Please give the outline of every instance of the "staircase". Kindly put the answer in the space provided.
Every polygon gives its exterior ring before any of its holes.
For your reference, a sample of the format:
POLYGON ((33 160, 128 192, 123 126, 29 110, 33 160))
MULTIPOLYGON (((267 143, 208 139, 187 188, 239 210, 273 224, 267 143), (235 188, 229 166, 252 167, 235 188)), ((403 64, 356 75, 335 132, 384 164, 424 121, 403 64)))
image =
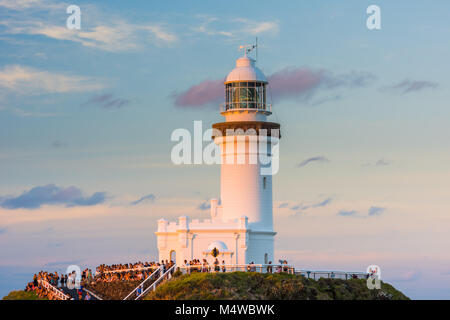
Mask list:
POLYGON ((144 291, 161 275, 163 268, 164 267, 160 266, 151 274, 145 279, 133 290, 122 300, 137 300, 137 299, 142 293, 144 291))
POLYGON ((70 297, 72 297, 61 290, 60 290, 45 280, 40 279, 39 281, 38 279, 39 284, 47 290, 50 291, 52 291, 56 298, 60 300, 70 300, 70 297))
POLYGON ((158 285, 162 283, 165 280, 171 279, 174 271, 177 265, 175 264, 163 273, 163 266, 160 267, 148 277, 131 292, 128 296, 123 299, 126 300, 138 300, 142 298, 146 295, 151 291, 155 291, 158 285), (139 294, 138 292, 139 289, 141 289, 139 294), (155 280, 152 282, 150 281, 155 280))

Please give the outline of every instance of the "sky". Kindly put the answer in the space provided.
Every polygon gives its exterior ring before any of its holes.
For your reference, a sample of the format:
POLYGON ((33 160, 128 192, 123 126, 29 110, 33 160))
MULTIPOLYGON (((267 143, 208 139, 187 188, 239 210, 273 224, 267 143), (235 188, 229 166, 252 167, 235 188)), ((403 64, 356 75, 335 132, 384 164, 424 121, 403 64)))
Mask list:
POLYGON ((381 267, 381 278, 415 299, 450 299, 450 173, 449 84, 450 28, 450 2, 360 0, 282 1, 276 5, 271 1, 78 1, 71 3, 48 0, 0 0, 0 296, 24 287, 33 274, 41 270, 64 270, 70 264, 93 267, 101 263, 121 263, 157 259, 155 231, 157 218, 175 219, 182 214, 197 218, 209 218, 208 200, 219 196, 219 165, 174 165, 171 160, 171 132, 181 127, 193 132, 194 121, 202 121, 204 130, 223 120, 219 112, 224 79, 241 53, 237 47, 258 41, 258 66, 269 79, 273 113, 269 120, 281 123, 280 169, 273 181, 275 242, 275 255, 302 269, 364 271, 372 263, 381 267), (81 8, 81 30, 68 30, 66 8, 73 3, 81 8), (381 11, 381 30, 369 30, 366 25, 368 5, 377 4, 381 11))

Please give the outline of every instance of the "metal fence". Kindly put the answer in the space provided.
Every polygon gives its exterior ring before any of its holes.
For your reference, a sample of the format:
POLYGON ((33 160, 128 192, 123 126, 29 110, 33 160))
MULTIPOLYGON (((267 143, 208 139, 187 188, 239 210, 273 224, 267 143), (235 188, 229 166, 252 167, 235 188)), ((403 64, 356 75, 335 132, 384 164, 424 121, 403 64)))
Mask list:
POLYGON ((210 273, 219 272, 234 272, 238 271, 245 272, 271 273, 278 273, 283 272, 293 274, 295 273, 295 269, 291 266, 285 264, 281 265, 263 264, 221 264, 219 265, 188 265, 190 266, 183 265, 178 268, 183 274, 197 272, 212 272, 210 273))
POLYGON ((321 278, 340 279, 346 280, 353 279, 365 279, 368 277, 368 273, 358 272, 336 271, 320 271, 302 270, 298 270, 299 269, 295 270, 295 275, 301 275, 307 278, 313 279, 316 280, 321 278))

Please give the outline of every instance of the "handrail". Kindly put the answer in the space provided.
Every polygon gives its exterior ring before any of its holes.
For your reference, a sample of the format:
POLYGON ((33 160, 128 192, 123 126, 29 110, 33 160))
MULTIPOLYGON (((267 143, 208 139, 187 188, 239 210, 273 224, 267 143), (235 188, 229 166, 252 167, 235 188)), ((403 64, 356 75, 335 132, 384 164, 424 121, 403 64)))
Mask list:
POLYGON ((145 267, 126 269, 118 269, 102 271, 96 271, 96 274, 101 274, 118 273, 125 272, 138 271, 142 271, 150 269, 158 268, 158 266, 148 266, 150 267, 145 267))
POLYGON ((158 279, 153 282, 151 286, 150 286, 141 293, 135 300, 138 300, 145 295, 152 289, 152 291, 155 291, 158 284, 168 275, 170 280, 172 273, 176 266, 176 264, 175 264, 167 270, 166 271, 165 273, 161 275, 158 279))
POLYGON ((160 266, 150 275, 144 280, 134 289, 122 300, 126 300, 141 287, 143 288, 144 284, 149 280, 153 278, 153 276, 157 274, 162 268, 162 266, 160 266))
POLYGON ((71 298, 71 297, 65 294, 52 285, 47 281, 42 279, 39 279, 38 282, 45 288, 54 292, 56 297, 61 300, 70 300, 71 298))
POLYGON ((344 276, 345 278, 346 279, 354 277, 352 276, 361 277, 367 277, 368 273, 363 272, 359 272, 337 271, 325 271, 305 270, 296 270, 294 274, 298 274, 306 276, 309 278, 311 277, 315 279, 317 274, 319 277, 323 275, 327 275, 327 278, 336 278, 340 276, 344 276))
POLYGON ((259 103, 259 105, 257 104, 252 104, 256 107, 251 107, 241 108, 240 106, 241 102, 234 102, 232 103, 221 103, 220 106, 220 112, 222 113, 232 111, 257 111, 269 113, 272 113, 272 105, 270 104, 265 104, 259 103), (237 105, 237 107, 234 106, 237 105))
POLYGON ((289 265, 285 264, 224 264, 226 265, 220 264, 216 266, 219 268, 219 271, 214 271, 216 265, 205 265, 207 266, 201 264, 197 265, 192 265, 186 266, 184 265, 179 268, 182 270, 189 271, 189 273, 192 269, 196 269, 202 272, 206 267, 207 272, 224 272, 222 268, 225 268, 225 272, 231 272, 240 271, 249 272, 247 271, 263 273, 269 272, 267 268, 271 268, 271 272, 277 273, 277 268, 281 269, 280 272, 288 273, 293 274, 295 273, 295 268, 289 265))
POLYGON ((86 292, 88 293, 94 297, 98 300, 103 300, 101 297, 90 290, 87 289, 83 287, 82 289, 86 292))

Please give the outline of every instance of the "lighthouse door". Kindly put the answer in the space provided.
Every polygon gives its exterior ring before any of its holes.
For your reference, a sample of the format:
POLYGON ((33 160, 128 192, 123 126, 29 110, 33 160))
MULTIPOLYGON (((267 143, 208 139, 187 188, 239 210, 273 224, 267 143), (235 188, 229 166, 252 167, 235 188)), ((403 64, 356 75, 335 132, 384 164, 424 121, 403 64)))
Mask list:
POLYGON ((176 251, 174 250, 173 249, 170 253, 170 260, 174 262, 176 262, 176 251))

